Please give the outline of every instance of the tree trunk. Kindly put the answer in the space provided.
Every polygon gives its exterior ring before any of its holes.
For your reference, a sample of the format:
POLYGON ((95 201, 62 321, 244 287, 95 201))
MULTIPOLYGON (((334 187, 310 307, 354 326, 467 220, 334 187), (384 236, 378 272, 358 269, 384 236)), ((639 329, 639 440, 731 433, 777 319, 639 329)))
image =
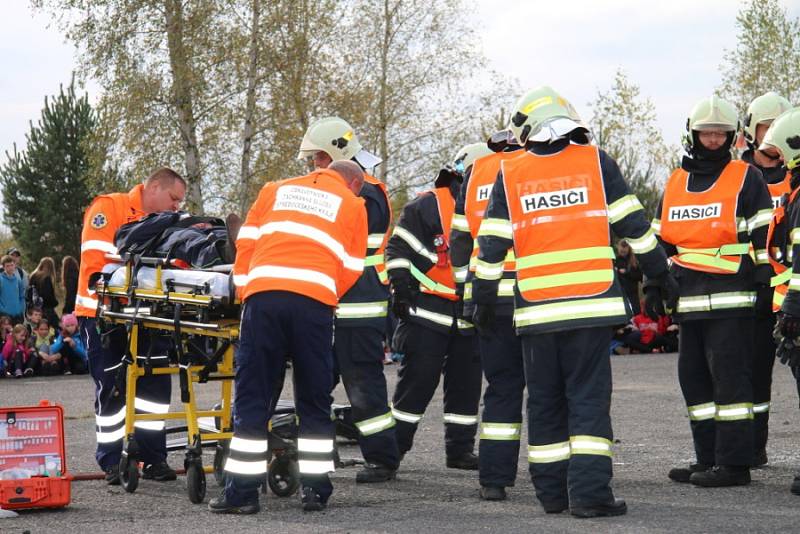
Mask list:
POLYGON ((377 177, 386 183, 388 178, 387 168, 388 166, 388 142, 387 138, 388 122, 387 100, 388 86, 387 74, 388 70, 388 57, 391 34, 391 16, 389 6, 389 0, 384 0, 384 14, 383 18, 384 24, 384 28, 383 37, 381 43, 381 60, 380 75, 379 98, 379 108, 378 112, 379 116, 378 132, 379 156, 384 161, 375 169, 377 177))
POLYGON ((185 48, 183 36, 184 25, 182 0, 164 0, 168 52, 172 79, 171 96, 173 105, 177 115, 179 128, 184 151, 185 167, 185 178, 187 182, 186 209, 198 215, 204 214, 199 152, 196 133, 197 125, 193 109, 191 69, 185 48))
POLYGON ((252 13, 249 58, 249 66, 247 76, 247 86, 244 119, 242 152, 241 159, 241 174, 239 204, 238 208, 241 215, 245 216, 249 201, 250 191, 252 143, 255 132, 254 118, 256 106, 256 88, 258 69, 258 31, 261 5, 261 0, 252 0, 252 13))

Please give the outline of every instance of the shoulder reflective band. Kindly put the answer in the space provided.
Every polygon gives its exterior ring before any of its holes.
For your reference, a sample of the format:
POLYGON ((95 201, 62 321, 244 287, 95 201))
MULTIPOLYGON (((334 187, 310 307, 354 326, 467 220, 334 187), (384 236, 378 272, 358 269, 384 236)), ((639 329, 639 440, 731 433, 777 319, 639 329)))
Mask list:
POLYGON ((517 258, 516 263, 518 270, 529 268, 537 267, 570 262, 601 259, 614 259, 615 255, 614 250, 610 247, 591 247, 551 252, 539 253, 517 258))
POLYGON ((528 459, 529 463, 550 463, 567 460, 571 457, 571 447, 569 441, 565 441, 546 445, 528 445, 528 459))
POLYGON ((390 410, 385 414, 362 421, 355 422, 355 425, 363 436, 369 436, 380 432, 395 426, 395 421, 390 410))
POLYGON ((391 406, 391 412, 393 416, 396 420, 414 424, 418 423, 422 418, 424 414, 414 414, 406 412, 399 410, 393 406, 391 406))
POLYGON ((687 313, 694 312, 736 308, 748 308, 754 305, 756 292, 729 292, 706 295, 679 297, 677 313, 687 313))
POLYGON ((449 413, 445 413, 443 417, 445 423, 453 424, 466 425, 477 425, 479 419, 477 414, 473 415, 468 415, 449 413))
POLYGON ((340 319, 363 318, 386 317, 388 310, 388 301, 377 301, 375 302, 349 303, 339 303, 336 312, 336 317, 340 319))
POLYGON ((577 454, 598 455, 612 457, 612 444, 610 440, 600 437, 585 435, 570 436, 571 454, 577 454))
POLYGON ((690 420, 697 421, 713 419, 716 413, 716 404, 711 402, 689 406, 687 408, 690 420))
POLYGON ((514 320, 517 327, 552 323, 562 321, 604 317, 626 316, 627 313, 624 300, 620 297, 588 299, 546 304, 516 309, 514 315, 514 320))
POLYGON ((643 207, 636 196, 631 194, 622 197, 608 205, 608 217, 611 224, 618 222, 625 218, 629 214, 643 209, 643 207))
POLYGON ((521 427, 521 423, 499 423, 481 422, 480 427, 481 431, 479 439, 486 440, 515 441, 520 439, 521 427))
POLYGON ((716 410, 715 421, 732 421, 753 419, 753 403, 737 403, 739 404, 721 405, 717 405, 716 410))

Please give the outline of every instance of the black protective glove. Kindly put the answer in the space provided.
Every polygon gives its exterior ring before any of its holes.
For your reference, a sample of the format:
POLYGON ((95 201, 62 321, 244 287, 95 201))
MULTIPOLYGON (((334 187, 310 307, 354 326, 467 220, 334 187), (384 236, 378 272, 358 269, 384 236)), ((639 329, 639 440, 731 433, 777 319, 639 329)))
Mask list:
POLYGON ((782 315, 776 323, 773 334, 776 344, 776 350, 775 357, 779 360, 781 364, 788 365, 794 372, 800 365, 800 341, 796 338, 790 338, 785 336, 781 333, 782 327, 782 315))
POLYGON ((772 310, 773 288, 767 285, 761 285, 756 287, 755 312, 757 317, 766 318, 771 316, 773 312, 772 310))
POLYGON ((472 317, 472 321, 477 330, 480 335, 490 335, 494 328, 495 318, 495 312, 494 305, 486 304, 476 304, 472 317))
POLYGON ((391 309, 396 318, 400 320, 408 321, 410 314, 410 310, 416 309, 414 301, 414 295, 409 283, 405 280, 401 280, 396 283, 392 281, 391 309))
POLYGON ((670 273, 666 273, 644 288, 645 300, 645 314, 656 322, 662 316, 666 315, 668 310, 673 311, 676 309, 679 295, 679 287, 677 281, 670 273))
POLYGON ((777 323, 777 327, 784 338, 788 338, 793 341, 800 337, 800 317, 795 317, 784 313, 779 315, 777 323))

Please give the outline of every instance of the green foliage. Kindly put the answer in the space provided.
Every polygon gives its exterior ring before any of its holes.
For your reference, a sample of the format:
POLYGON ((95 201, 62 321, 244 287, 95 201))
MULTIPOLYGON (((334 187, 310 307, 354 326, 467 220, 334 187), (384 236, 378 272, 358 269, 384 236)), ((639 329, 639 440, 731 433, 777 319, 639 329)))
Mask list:
POLYGON ((58 95, 46 99, 41 118, 36 125, 31 124, 24 152, 17 151, 16 144, 11 153, 6 153, 7 161, 0 169, 0 184, 3 188, 4 210, 4 221, 25 257, 34 258, 53 256, 59 259, 65 255, 79 256, 83 212, 91 198, 85 179, 90 165, 85 143, 94 130, 97 118, 88 101, 88 95, 76 96, 73 82, 66 90, 62 86, 58 95))
POLYGON ((641 96, 639 87, 630 81, 622 70, 617 70, 611 89, 605 92, 599 92, 592 105, 593 115, 590 122, 598 146, 607 152, 617 163, 630 188, 643 205, 648 219, 652 219, 658 204, 666 177, 674 164, 672 156, 677 150, 666 145, 658 125, 654 106, 651 100, 641 96))
POLYGON ((742 114, 753 99, 768 91, 775 91, 790 100, 795 105, 800 99, 800 79, 797 75, 797 67, 800 63, 800 35, 796 32, 800 21, 796 18, 790 19, 780 0, 749 0, 740 9, 736 18, 737 36, 735 49, 727 50, 721 68, 723 84, 718 88, 719 95, 731 101, 742 114))

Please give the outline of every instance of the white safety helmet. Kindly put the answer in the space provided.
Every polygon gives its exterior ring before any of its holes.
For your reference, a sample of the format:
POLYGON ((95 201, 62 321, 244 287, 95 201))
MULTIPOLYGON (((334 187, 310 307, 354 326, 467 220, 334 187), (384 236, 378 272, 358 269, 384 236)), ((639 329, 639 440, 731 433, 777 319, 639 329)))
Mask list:
POLYGON ((333 161, 348 160, 354 160, 365 169, 372 169, 383 161, 364 149, 358 139, 349 123, 338 117, 326 117, 316 121, 309 126, 301 142, 298 159, 305 159, 320 151, 327 153, 333 161))

